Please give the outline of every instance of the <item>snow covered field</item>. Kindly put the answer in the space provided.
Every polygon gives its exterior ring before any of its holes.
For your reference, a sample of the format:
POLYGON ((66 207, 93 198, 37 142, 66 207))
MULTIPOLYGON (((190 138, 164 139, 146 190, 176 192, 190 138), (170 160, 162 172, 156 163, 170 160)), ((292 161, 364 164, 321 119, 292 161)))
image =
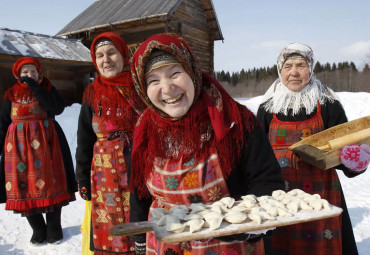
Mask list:
MULTIPOLYGON (((29 246, 29 241, 32 234, 32 231, 26 219, 9 211, 4 210, 4 204, 0 204, 0 255, 74 255, 81 254, 81 247, 80 243, 81 239, 80 226, 84 212, 84 201, 76 194, 78 200, 63 208, 62 213, 62 222, 64 237, 63 242, 58 245, 52 245, 48 244, 38 247, 29 246)), ((339 170, 339 173, 351 219, 358 248, 361 255, 369 255, 370 246, 370 169, 359 177, 350 179, 346 178, 339 170)), ((351 120, 370 115, 370 93, 361 93, 339 92, 338 95, 341 100, 349 120, 351 120)), ((73 157, 76 149, 76 139, 77 123, 80 106, 79 104, 75 104, 66 108, 62 115, 58 116, 57 120, 62 127, 68 140, 73 157)), ((261 96, 247 100, 239 99, 238 101, 244 104, 256 113, 261 97, 261 96)))

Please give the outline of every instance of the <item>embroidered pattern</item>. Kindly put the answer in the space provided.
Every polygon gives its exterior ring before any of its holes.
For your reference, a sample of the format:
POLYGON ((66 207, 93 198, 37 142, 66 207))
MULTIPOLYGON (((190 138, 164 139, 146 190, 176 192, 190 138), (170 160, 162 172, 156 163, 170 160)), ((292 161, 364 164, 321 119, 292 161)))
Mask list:
POLYGON ((177 190, 177 188, 179 184, 178 185, 178 180, 173 177, 171 178, 172 177, 167 177, 167 179, 165 180, 167 184, 166 187, 170 190, 172 189, 177 190))

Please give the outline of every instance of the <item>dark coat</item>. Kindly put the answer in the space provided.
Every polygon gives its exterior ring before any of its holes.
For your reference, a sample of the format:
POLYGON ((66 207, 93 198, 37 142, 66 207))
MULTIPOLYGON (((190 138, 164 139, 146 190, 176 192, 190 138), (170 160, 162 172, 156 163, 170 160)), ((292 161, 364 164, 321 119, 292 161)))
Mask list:
MULTIPOLYGON (((358 254, 351 223, 346 203, 341 186, 340 185, 341 193, 341 208, 343 209, 342 218, 342 242, 343 254, 358 254)), ((327 101, 321 105, 321 115, 325 129, 347 122, 347 118, 344 110, 340 102, 336 100, 332 102, 327 101)), ((287 121, 294 122, 307 120, 313 117, 317 112, 317 107, 312 113, 307 115, 305 112, 305 109, 301 109, 301 111, 293 117, 290 110, 287 115, 280 113, 276 115, 277 119, 283 121, 287 121)), ((261 124, 266 134, 270 133, 269 132, 269 128, 273 117, 273 114, 265 111, 263 103, 259 108, 257 114, 257 119, 261 124)), ((351 171, 343 165, 341 165, 336 167, 336 169, 342 170, 345 175, 350 178, 355 177, 361 173, 355 173, 351 171)))
MULTIPOLYGON (((70 194, 74 196, 74 194, 77 190, 77 183, 75 179, 75 175, 72 158, 69 146, 67 140, 61 127, 55 119, 55 116, 61 114, 65 107, 63 100, 57 91, 55 87, 52 86, 51 91, 47 92, 46 90, 39 86, 35 88, 31 88, 34 95, 39 102, 46 110, 47 114, 47 118, 52 119, 54 122, 60 145, 66 174, 67 183, 67 187, 70 194)), ((11 118, 11 112, 12 102, 8 100, 4 100, 0 113, 0 142, 1 156, 4 152, 4 145, 7 132, 8 128, 12 121, 11 118)), ((0 180, 0 203, 6 203, 5 180, 4 161, 4 157, 1 157, 0 180)))

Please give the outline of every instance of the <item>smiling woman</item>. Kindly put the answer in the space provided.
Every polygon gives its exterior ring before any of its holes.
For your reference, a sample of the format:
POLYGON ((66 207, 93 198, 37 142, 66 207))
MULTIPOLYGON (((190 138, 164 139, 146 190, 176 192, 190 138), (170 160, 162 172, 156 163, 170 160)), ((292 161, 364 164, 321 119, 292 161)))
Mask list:
MULTIPOLYGON (((183 38, 175 34, 161 34, 151 37, 141 44, 133 57, 131 68, 136 90, 148 107, 143 113, 135 127, 130 186, 131 190, 130 203, 131 207, 130 222, 147 221, 152 208, 170 208, 176 205, 188 205, 196 203, 210 203, 229 196, 235 199, 247 194, 267 195, 282 186, 279 167, 268 140, 257 124, 255 116, 245 107, 240 105, 230 97, 218 82, 200 69, 192 51, 183 38), (265 152, 264 158, 259 157, 261 151, 265 152)), ((246 250, 254 252, 248 254, 264 254, 262 236, 249 240, 249 235, 244 234, 197 241, 190 241, 185 244, 168 244, 157 241, 152 233, 132 237, 140 246, 140 254, 145 254, 145 245, 147 249, 146 254, 237 254, 244 255, 246 250)))
POLYGON ((155 56, 151 56, 150 63, 156 63, 155 66, 148 65, 150 70, 146 73, 145 78, 147 86, 147 93, 149 98, 157 108, 172 117, 179 118, 185 115, 193 103, 195 90, 194 89, 194 84, 192 80, 180 63, 173 56, 162 51, 157 51, 155 56))
MULTIPOLYGON (((333 168, 325 170, 308 164, 292 151, 288 149, 289 146, 309 136, 348 121, 343 108, 336 94, 317 79, 313 73, 314 57, 312 49, 308 45, 297 43, 292 43, 282 49, 278 57, 277 64, 280 78, 275 81, 266 93, 257 113, 258 119, 268 135, 276 156, 282 169, 282 173, 285 183, 285 191, 296 189, 302 189, 312 194, 316 193, 336 206, 343 208, 343 214, 329 219, 277 228, 272 238, 275 252, 282 255, 299 254, 304 250, 309 250, 313 254, 327 255, 332 254, 358 254, 345 200, 336 170, 333 168)), ((359 171, 340 165, 338 169, 342 170, 347 177, 354 177, 364 172, 364 168, 359 171)))
POLYGON ((95 47, 96 63, 100 74, 105 77, 108 78, 115 76, 123 71, 124 63, 123 58, 118 50, 113 43, 114 42, 104 38, 97 42, 95 47))
POLYGON ((90 49, 91 56, 99 74, 95 81, 86 88, 84 95, 79 117, 77 136, 76 165, 76 177, 79 183, 79 189, 81 197, 86 200, 91 200, 91 214, 87 221, 92 223, 92 233, 94 237, 90 244, 90 248, 95 255, 104 254, 134 254, 134 244, 130 242, 129 237, 120 237, 113 240, 109 233, 109 228, 117 224, 129 221, 128 214, 130 210, 128 199, 129 195, 127 180, 127 172, 130 160, 129 152, 132 145, 132 133, 137 119, 141 111, 142 102, 135 95, 128 64, 129 60, 126 42, 117 34, 107 32, 101 34, 94 39, 90 49), (103 216, 109 214, 109 217, 103 216))

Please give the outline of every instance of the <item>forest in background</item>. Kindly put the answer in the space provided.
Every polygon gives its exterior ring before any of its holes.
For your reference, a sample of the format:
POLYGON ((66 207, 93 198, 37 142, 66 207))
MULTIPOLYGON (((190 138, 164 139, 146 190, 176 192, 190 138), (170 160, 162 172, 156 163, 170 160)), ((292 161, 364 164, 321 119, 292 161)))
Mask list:
MULTIPOLYGON (((243 69, 239 72, 224 72, 226 71, 215 72, 214 76, 219 81, 232 97, 237 98, 253 97, 263 95, 273 82, 278 78, 277 67, 275 64, 274 66, 270 67, 255 68, 246 70, 243 69)), ((362 71, 359 71, 353 62, 331 63, 322 64, 317 61, 314 67, 314 72, 317 78, 325 85, 337 92, 341 91, 356 92, 370 92, 370 68, 368 64, 365 65, 362 71)))

